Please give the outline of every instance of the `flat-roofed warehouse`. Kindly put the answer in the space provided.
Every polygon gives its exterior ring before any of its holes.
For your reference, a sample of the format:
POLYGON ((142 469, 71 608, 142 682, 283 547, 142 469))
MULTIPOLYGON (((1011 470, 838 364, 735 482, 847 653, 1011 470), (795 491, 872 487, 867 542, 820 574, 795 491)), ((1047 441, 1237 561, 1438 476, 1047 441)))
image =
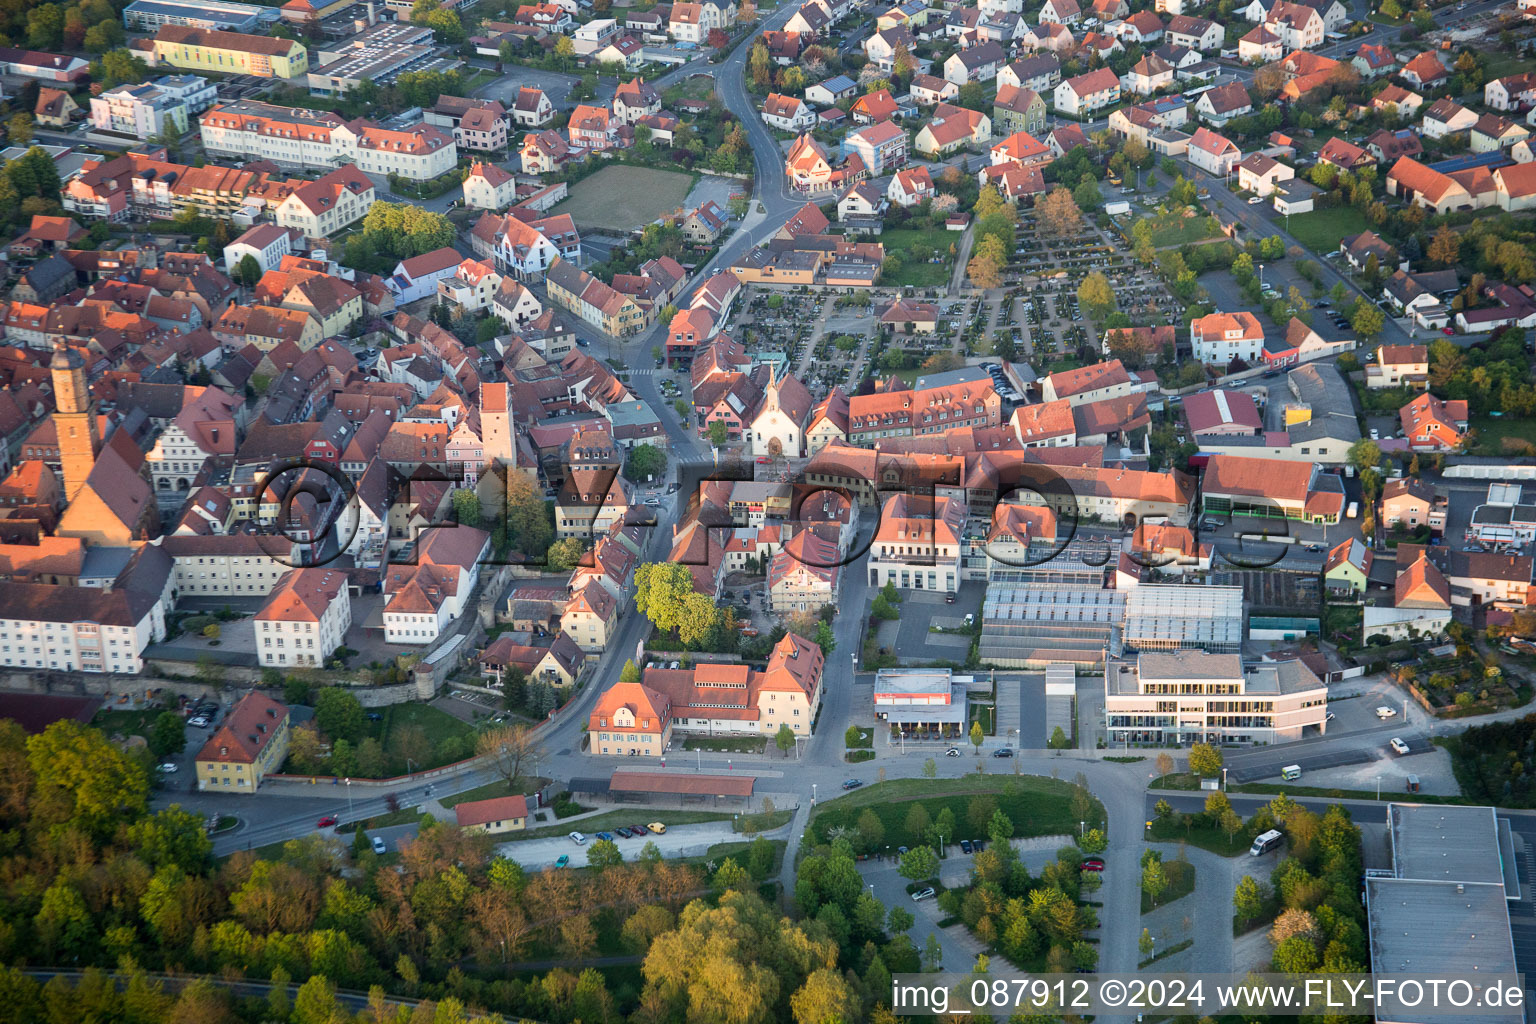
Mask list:
POLYGON ((653 772, 616 769, 609 779, 577 778, 570 781, 568 788, 572 794, 586 795, 619 803, 648 803, 671 799, 681 803, 736 801, 749 806, 755 787, 755 778, 748 774, 706 774, 675 772, 653 772))
POLYGON ((123 10, 123 24, 127 29, 153 32, 163 25, 176 25, 206 29, 261 34, 280 20, 278 8, 212 0, 135 0, 123 10))
POLYGON ((1127 600, 1123 640, 1126 648, 1138 650, 1198 649, 1214 653, 1235 653, 1241 651, 1244 632, 1242 588, 1234 586, 1172 585, 1142 585, 1130 590, 1127 600))
POLYGON ((979 651, 981 663, 1004 667, 1043 668, 1052 662, 1091 666, 1103 664, 1106 653, 1118 657, 1126 597, 1122 591, 1106 590, 1098 585, 1012 587, 993 585, 988 588, 982 611, 982 632, 979 651))
MULTIPOLYGON (((1442 976, 1515 980, 1517 967, 1508 908, 1509 900, 1520 898, 1512 838, 1507 820, 1498 818, 1493 808, 1393 803, 1388 808, 1388 835, 1393 861, 1390 877, 1366 877, 1365 887, 1372 971, 1377 975, 1442 976)), ((1524 1020, 1523 1012, 1440 1013, 1429 1002, 1413 1008, 1378 1006, 1374 1017, 1379 1024, 1518 1024, 1524 1020)))

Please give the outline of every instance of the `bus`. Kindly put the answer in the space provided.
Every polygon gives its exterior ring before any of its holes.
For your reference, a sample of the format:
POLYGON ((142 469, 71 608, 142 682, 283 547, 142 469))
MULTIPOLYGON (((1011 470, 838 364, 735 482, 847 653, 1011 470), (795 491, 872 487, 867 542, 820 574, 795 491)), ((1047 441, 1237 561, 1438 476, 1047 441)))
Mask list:
POLYGON ((1283 842, 1283 833, 1277 830, 1270 830, 1256 837, 1250 849, 1250 855, 1255 857, 1260 856, 1278 847, 1283 842))

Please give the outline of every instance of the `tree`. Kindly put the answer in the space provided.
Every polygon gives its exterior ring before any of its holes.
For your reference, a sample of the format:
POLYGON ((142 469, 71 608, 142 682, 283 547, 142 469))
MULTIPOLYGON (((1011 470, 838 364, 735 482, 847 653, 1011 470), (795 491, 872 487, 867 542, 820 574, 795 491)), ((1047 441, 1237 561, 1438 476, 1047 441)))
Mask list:
POLYGON ((707 435, 712 445, 719 447, 725 445, 729 437, 729 430, 724 420, 714 420, 709 423, 707 430, 707 435))
POLYGON ((793 730, 787 723, 780 726, 775 736, 775 745, 786 756, 796 747, 796 738, 793 730))
POLYGON ((158 760, 182 752, 186 746, 185 731, 185 721, 182 716, 172 711, 167 711, 156 717, 152 724, 147 738, 149 749, 158 760))
POLYGON ((366 714, 361 704, 353 694, 340 688, 331 687, 319 691, 315 706, 315 721, 319 729, 334 740, 342 738, 354 743, 361 738, 366 728, 366 714))
POLYGON ((612 840, 599 840, 593 842, 589 848, 587 858, 589 866, 600 870, 617 866, 623 863, 622 853, 612 840))
POLYGON ((1350 324, 1356 333, 1366 338, 1373 338, 1381 333, 1385 325, 1385 317, 1381 310, 1374 306, 1361 302, 1357 307, 1350 324))
POLYGON ((642 564, 635 572, 635 607, 663 632, 671 632, 678 629, 684 616, 686 599, 695 593, 692 575, 687 566, 671 562, 642 564))
POLYGON ((1239 919, 1245 923, 1258 917, 1263 911, 1263 894, 1258 883, 1252 876, 1244 875, 1237 885, 1234 892, 1234 909, 1239 919))
POLYGON ((146 62, 126 49, 119 48, 103 54, 100 61, 100 80, 104 88, 112 88, 118 85, 142 83, 148 76, 148 68, 146 62))
POLYGON ((112 832, 118 822, 141 817, 147 805, 149 785, 144 769, 98 731, 73 721, 58 721, 25 741, 27 762, 34 778, 31 797, 32 825, 44 827, 69 823, 92 834, 104 837, 112 832))
POLYGON ((796 1024, 847 1024, 858 1019, 862 1008, 862 999, 835 968, 822 967, 810 974, 801 988, 791 996, 791 1008, 796 1024))
POLYGON ((529 763, 540 759, 542 752, 535 731, 524 725, 518 724, 488 730, 479 735, 476 745, 476 755, 482 759, 511 787, 522 774, 522 769, 529 763))
POLYGON ((1219 826, 1228 839, 1229 846, 1235 837, 1243 829, 1243 821, 1234 809, 1229 807, 1220 814, 1218 821, 1219 826))
POLYGON ((1092 319, 1101 320, 1115 307, 1116 302, 1113 289, 1104 273, 1095 271, 1087 275, 1079 287, 1077 294, 1079 301, 1092 319))
POLYGON ((1072 198, 1079 209, 1095 209, 1103 204, 1103 198, 1096 179, 1089 173, 1085 173, 1082 180, 1072 191, 1072 198))
POLYGON ((638 444, 631 449, 624 466, 624 475, 633 482, 643 482, 658 479, 665 473, 668 461, 665 451, 657 446, 646 444, 638 444))
POLYGON ((883 843, 885 836, 884 826, 880 819, 871 808, 867 808, 859 815, 856 825, 864 850, 872 851, 876 849, 883 843))
POLYGON ((620 678, 620 682, 631 683, 636 683, 640 682, 642 677, 640 670, 633 659, 627 659, 621 671, 620 678))
POLYGON ((1208 743, 1196 743, 1191 747, 1189 755, 1189 765, 1191 771, 1204 777, 1214 777, 1220 773, 1223 761, 1220 750, 1208 743))
POLYGON ((898 867, 898 874, 914 882, 923 882, 936 876, 940 870, 939 858, 931 846, 921 845, 912 848, 905 854, 901 855, 898 867))
POLYGON ((1159 898, 1167 889, 1168 881, 1164 867, 1160 859, 1155 857, 1147 857, 1143 866, 1140 887, 1154 907, 1159 898))
POLYGON ((969 734, 969 739, 978 753, 984 741, 984 734, 980 722, 973 722, 969 734))
POLYGON ((1138 950, 1143 957, 1149 957, 1153 952, 1155 945, 1154 940, 1148 928, 1144 927, 1138 941, 1138 950))
POLYGON ((1036 208, 1036 219, 1040 229, 1049 235, 1060 237, 1074 234, 1081 228, 1082 218, 1079 208, 1071 193, 1064 186, 1059 186, 1038 202, 1036 208))
POLYGON ((1354 443, 1349 449, 1348 456, 1350 464, 1360 471, 1380 465, 1382 458, 1382 452, 1379 445, 1374 441, 1366 438, 1354 443))
POLYGON ((1172 756, 1164 750, 1158 754, 1155 760, 1156 771, 1160 775, 1167 775, 1172 773, 1175 769, 1175 762, 1172 756))
POLYGON ((570 537, 553 542, 547 553, 547 567, 552 571, 558 573, 568 573, 579 565, 586 552, 586 546, 582 540, 576 537, 570 537))
MULTIPOLYGON (((986 289, 995 289, 1002 285, 1001 268, 995 257, 988 253, 978 253, 967 263, 967 273, 975 287, 986 289)), ((888 256, 887 261, 887 272, 890 272, 888 256)))
POLYGON ((481 506, 479 497, 473 489, 465 488, 456 488, 450 496, 455 522, 460 525, 473 528, 479 526, 481 521, 481 506))
POLYGON ((1460 244, 1460 235, 1448 225, 1442 225, 1433 236, 1427 251, 1427 258, 1443 267, 1454 266, 1459 256, 1460 244))
POLYGON ((509 540, 524 554, 536 555, 548 551, 554 536, 554 528, 542 494, 535 487, 528 474, 509 470, 506 487, 506 529, 509 540))
POLYGON ((922 768, 922 773, 924 778, 931 779, 936 778, 937 768, 937 761, 933 758, 928 756, 923 763, 922 768))
POLYGON ((234 273, 237 283, 246 288, 253 288, 259 281, 262 275, 261 266, 252 254, 247 253, 237 262, 234 273))
POLYGON ((1172 805, 1165 799, 1159 799, 1154 806, 1154 813, 1159 820, 1167 820, 1172 817, 1173 811, 1172 805))
POLYGON ((10 144, 18 146, 26 146, 31 142, 33 135, 33 116, 29 113, 24 111, 18 113, 11 117, 7 124, 7 133, 10 144))

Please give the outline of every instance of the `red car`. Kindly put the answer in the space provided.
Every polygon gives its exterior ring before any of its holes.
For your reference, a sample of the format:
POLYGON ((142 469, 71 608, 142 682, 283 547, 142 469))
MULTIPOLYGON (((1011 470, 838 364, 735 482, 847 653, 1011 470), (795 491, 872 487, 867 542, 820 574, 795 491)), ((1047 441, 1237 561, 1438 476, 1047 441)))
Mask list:
POLYGON ((1444 327, 1446 328, 1442 328, 1442 334, 1449 336, 1455 336, 1455 329, 1448 327, 1444 327))
POLYGON ((764 456, 765 457, 758 457, 756 461, 759 464, 770 464, 772 460, 768 457, 764 456))
POLYGON ((316 828, 325 828, 337 826, 338 820, 335 816, 327 815, 318 820, 316 828))
POLYGON ((1084 860, 1081 864, 1081 870, 1087 871, 1100 872, 1104 871, 1104 862, 1101 858, 1095 857, 1091 857, 1084 860))

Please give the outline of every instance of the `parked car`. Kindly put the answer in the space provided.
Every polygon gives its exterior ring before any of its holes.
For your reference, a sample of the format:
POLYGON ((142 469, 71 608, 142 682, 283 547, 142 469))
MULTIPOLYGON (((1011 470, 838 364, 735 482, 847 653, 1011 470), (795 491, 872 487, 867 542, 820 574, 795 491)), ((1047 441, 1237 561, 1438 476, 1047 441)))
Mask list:
POLYGON ((573 831, 568 834, 569 838, 578 845, 584 845, 588 838, 582 833, 578 831, 573 831))
POLYGON ((994 751, 992 755, 995 758, 1009 758, 1013 757, 1013 749, 1005 746, 994 751))
POLYGON ((387 845, 383 838, 375 836, 371 840, 371 846, 374 853, 380 855, 387 853, 387 845))
POLYGON ((569 856, 565 854, 561 854, 557 859, 555 865, 556 869, 569 867, 569 856))
POLYGON ((1084 859, 1081 864, 1081 870, 1097 872, 1102 872, 1105 866, 1102 858, 1098 857, 1090 857, 1084 859))
POLYGON ((1390 741, 1390 746, 1395 753, 1399 755, 1405 755, 1410 753, 1410 747, 1404 740, 1399 737, 1393 737, 1390 741))
POLYGON ((334 815, 326 815, 319 819, 316 824, 316 828, 324 828, 335 827, 339 821, 334 815))
POLYGON ((615 828, 616 834, 620 837, 625 838, 629 838, 633 835, 629 828, 622 826, 615 828))
POLYGON ((650 823, 647 826, 652 833, 659 834, 664 834, 667 830, 666 825, 658 821, 650 823))
POLYGON ((856 778, 851 778, 844 781, 841 787, 845 790, 852 790, 863 785, 862 781, 856 778))
POLYGON ((968 855, 973 852, 971 841, 968 839, 962 839, 960 842, 962 852, 968 855))
POLYGON ((945 751, 945 755, 949 757, 957 757, 961 756, 961 751, 959 747, 951 746, 945 751))
POLYGON ((913 893, 912 898, 914 901, 918 901, 935 896, 935 890, 929 886, 913 893))
POLYGON ((649 834, 648 826, 640 825, 633 825, 628 826, 633 836, 638 837, 644 836, 649 834))
POLYGON ((946 595, 946 604, 954 604, 956 601, 956 595, 952 593, 946 595))
POLYGON ((1249 205, 1256 205, 1263 202, 1263 197, 1256 195, 1250 197, 1247 201, 1249 205))
POLYGON ((188 725, 192 727, 203 728, 209 725, 208 719, 201 716, 196 716, 188 720, 188 725))
POLYGON ((1382 720, 1389 719, 1396 716, 1397 712, 1394 708, 1387 706, 1378 706, 1375 710, 1376 717, 1382 720))
POLYGON ((158 771, 165 774, 174 774, 179 770, 179 766, 173 762, 162 762, 157 767, 158 771))
POLYGON ((600 831, 595 834, 598 840, 607 841, 613 841, 614 837, 611 833, 604 831, 600 831))

